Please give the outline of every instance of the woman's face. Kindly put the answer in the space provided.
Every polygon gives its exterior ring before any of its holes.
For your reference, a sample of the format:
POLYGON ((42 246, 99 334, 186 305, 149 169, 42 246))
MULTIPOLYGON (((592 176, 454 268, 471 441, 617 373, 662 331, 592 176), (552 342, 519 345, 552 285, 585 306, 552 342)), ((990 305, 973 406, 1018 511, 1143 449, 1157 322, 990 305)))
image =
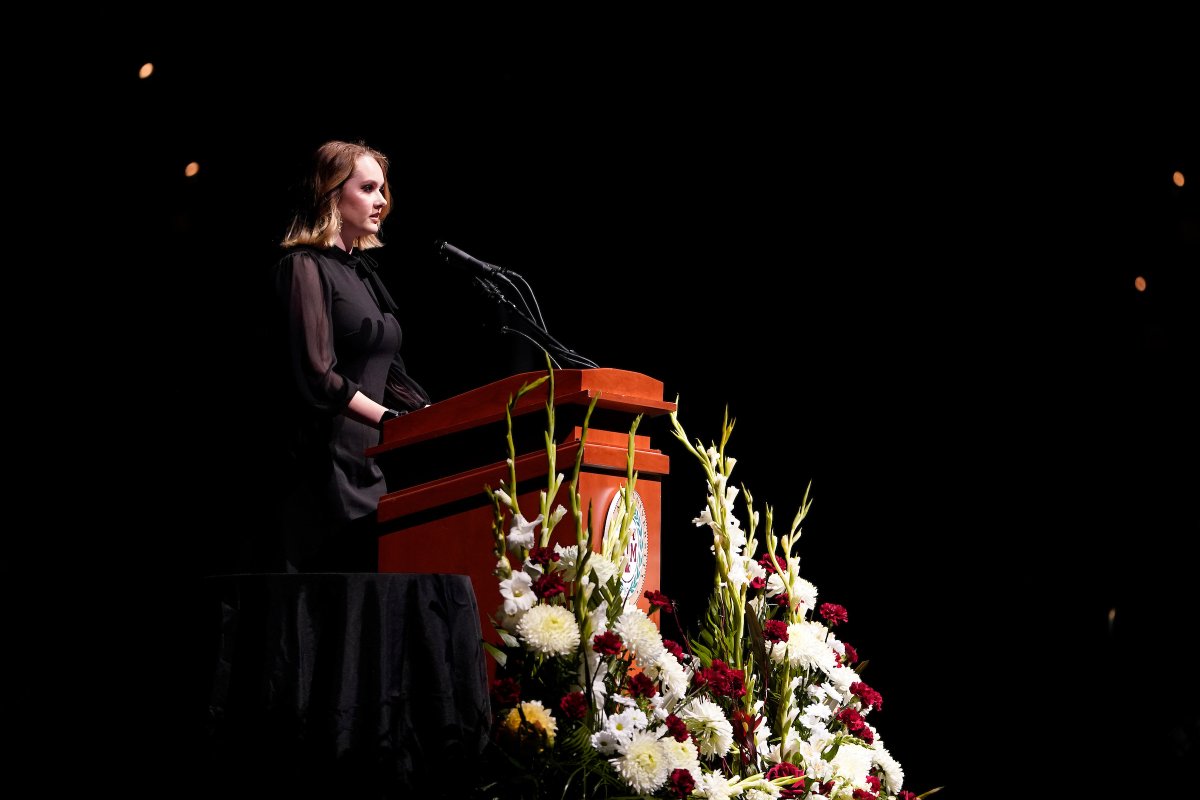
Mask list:
POLYGON ((380 229, 381 213, 387 202, 383 194, 383 172, 377 161, 369 155, 362 155, 357 159, 354 171, 343 185, 338 202, 338 209, 342 220, 341 237, 346 244, 365 236, 378 233, 380 229))

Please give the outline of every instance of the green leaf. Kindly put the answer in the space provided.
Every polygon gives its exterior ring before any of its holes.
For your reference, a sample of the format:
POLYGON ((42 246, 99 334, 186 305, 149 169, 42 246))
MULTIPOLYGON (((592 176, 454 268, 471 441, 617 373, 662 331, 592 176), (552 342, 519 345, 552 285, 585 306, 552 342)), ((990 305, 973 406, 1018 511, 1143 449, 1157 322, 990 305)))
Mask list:
POLYGON ((491 654, 496 661, 498 665, 502 667, 506 666, 507 660, 507 653, 489 642, 483 641, 483 646, 487 652, 491 654))
POLYGON ((750 602, 747 600, 745 608, 745 618, 746 626, 749 630, 751 651, 754 660, 759 666, 761 680, 763 686, 768 686, 770 680, 768 659, 763 628, 750 602))

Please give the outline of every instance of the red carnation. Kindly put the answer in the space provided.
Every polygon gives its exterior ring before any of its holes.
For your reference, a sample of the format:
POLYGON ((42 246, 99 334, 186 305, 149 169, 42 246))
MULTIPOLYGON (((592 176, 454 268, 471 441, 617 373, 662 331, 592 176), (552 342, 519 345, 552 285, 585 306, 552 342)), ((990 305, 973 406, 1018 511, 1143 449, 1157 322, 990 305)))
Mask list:
POLYGON ((670 779, 671 791, 680 799, 688 797, 695 787, 695 781, 689 770, 677 768, 671 772, 670 779))
POLYGON ((848 620, 848 615, 846 609, 841 605, 830 603, 822 603, 819 609, 820 614, 831 626, 835 626, 848 620))
MULTIPOLYGON (((781 762, 774 765, 765 773, 764 777, 769 780, 789 777, 804 778, 804 772, 796 765, 789 762, 781 762)), ((780 798, 801 798, 805 792, 805 782, 800 779, 787 786, 781 788, 780 798)))
POLYGON ((560 554, 550 547, 532 547, 527 555, 530 562, 545 567, 552 563, 560 560, 560 554))
POLYGON ((595 651, 603 655, 616 655, 622 650, 623 642, 619 635, 611 631, 607 631, 597 635, 593 639, 593 646, 595 651))
POLYGON ((853 800, 877 800, 877 795, 862 789, 855 788, 852 795, 853 800))
POLYGON ((708 688, 714 695, 738 699, 746 694, 743 670, 734 670, 722 661, 718 659, 714 659, 710 668, 706 669, 702 668, 697 670, 693 677, 694 685, 698 688, 708 688))
POLYGON ((547 599, 556 595, 565 593, 565 586, 561 577, 557 574, 548 574, 542 576, 533 582, 533 589, 538 598, 547 599))
POLYGON ((858 711, 853 708, 845 708, 836 714, 836 719, 842 722, 850 733, 858 734, 862 730, 866 728, 866 724, 858 711))
POLYGON ((492 695, 498 706, 511 706, 516 704, 520 698, 520 684, 518 680, 514 678, 498 678, 493 681, 492 686, 492 695))
POLYGON ((560 702, 560 708, 566 717, 573 719, 582 719, 586 716, 588 709, 588 701, 582 692, 574 692, 564 696, 560 702))
POLYGON ((629 683, 630 694, 635 697, 653 698, 657 693, 657 688, 651 679, 643 673, 639 672, 631 677, 629 683))
MULTIPOLYGON (((774 573, 782 572, 777 566, 773 555, 769 553, 764 553, 758 560, 760 565, 769 572, 774 573)), ((781 566, 786 566, 786 560, 780 557, 779 561, 781 566)))
POLYGON ((674 714, 668 714, 665 723, 668 730, 675 740, 681 742, 685 741, 689 738, 689 733, 685 722, 674 714))
POLYGON ((850 664, 857 663, 859 658, 856 649, 848 643, 842 642, 845 650, 845 655, 850 664))
POLYGON ((868 685, 861 681, 857 681, 850 684, 850 691, 862 700, 864 707, 871 709, 880 709, 882 706, 882 699, 880 694, 868 685))
POLYGON ((679 660, 682 661, 684 657, 684 652, 681 646, 676 642, 672 640, 663 639, 664 648, 679 660))
POLYGON ((779 620, 767 620, 764 625, 764 635, 767 641, 784 643, 789 640, 788 625, 785 621, 779 620))
POLYGON ((643 595, 648 601, 653 610, 660 608, 672 608, 674 603, 664 594, 660 591, 656 590, 647 590, 643 595))

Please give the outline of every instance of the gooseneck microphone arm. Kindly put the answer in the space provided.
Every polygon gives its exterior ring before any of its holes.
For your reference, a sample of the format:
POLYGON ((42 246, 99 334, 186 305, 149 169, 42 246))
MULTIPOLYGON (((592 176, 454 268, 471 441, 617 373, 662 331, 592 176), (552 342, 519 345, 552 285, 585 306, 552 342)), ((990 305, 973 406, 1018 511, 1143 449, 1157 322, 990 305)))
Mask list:
MULTIPOLYGON (((533 295, 533 291, 526 280, 514 271, 479 260, 447 242, 438 242, 440 251, 447 262, 454 258, 457 263, 467 268, 477 282, 485 279, 494 290, 499 288, 490 282, 492 278, 500 279, 512 286, 529 317, 534 316, 534 312, 530 307, 521 288, 512 282, 510 275, 518 278, 525 285, 537 311, 537 316, 540 321, 539 327, 545 331, 546 325, 533 295)), ((481 286, 492 299, 506 299, 501 292, 499 296, 481 286)))
POLYGON ((530 341, 544 351, 556 368, 563 368, 558 364, 559 358, 570 367, 583 368, 597 368, 598 364, 565 346, 549 333, 532 288, 526 279, 515 271, 485 262, 472 256, 445 241, 438 241, 437 245, 440 253, 447 262, 453 262, 467 269, 471 274, 477 287, 488 297, 500 305, 508 308, 530 329, 530 333, 506 325, 501 328, 502 332, 517 334, 530 341), (524 309, 517 306, 505 292, 503 286, 496 285, 495 280, 504 282, 515 292, 524 309), (524 285, 529 296, 529 302, 519 286, 513 280, 514 276, 524 285))

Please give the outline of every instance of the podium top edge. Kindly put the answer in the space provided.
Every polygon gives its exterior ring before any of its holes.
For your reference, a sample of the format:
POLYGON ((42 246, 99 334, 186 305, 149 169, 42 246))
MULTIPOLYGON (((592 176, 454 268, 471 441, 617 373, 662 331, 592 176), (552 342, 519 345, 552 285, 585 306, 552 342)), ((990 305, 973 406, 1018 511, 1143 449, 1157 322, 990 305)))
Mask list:
MULTIPOLYGON (((588 369, 557 369, 553 371, 556 396, 577 393, 582 390, 657 401, 663 401, 663 382, 638 372, 613 368, 592 368, 588 369)), ((524 386, 548 375, 547 370, 537 370, 512 375, 459 394, 441 402, 448 402, 469 396, 488 396, 511 395, 524 386)))
MULTIPOLYGON (((376 457, 393 449, 503 420, 510 400, 523 386, 549 376, 547 371, 532 371, 513 375, 440 401, 385 423, 382 439, 378 445, 367 450, 367 456, 376 457)), ((612 368, 554 370, 554 398, 556 404, 586 405, 589 398, 598 396, 603 406, 628 414, 646 413, 656 415, 674 410, 674 404, 663 401, 663 383, 640 373, 612 368)), ((519 400, 514 409, 514 414, 528 413, 544 402, 549 381, 519 400)))

